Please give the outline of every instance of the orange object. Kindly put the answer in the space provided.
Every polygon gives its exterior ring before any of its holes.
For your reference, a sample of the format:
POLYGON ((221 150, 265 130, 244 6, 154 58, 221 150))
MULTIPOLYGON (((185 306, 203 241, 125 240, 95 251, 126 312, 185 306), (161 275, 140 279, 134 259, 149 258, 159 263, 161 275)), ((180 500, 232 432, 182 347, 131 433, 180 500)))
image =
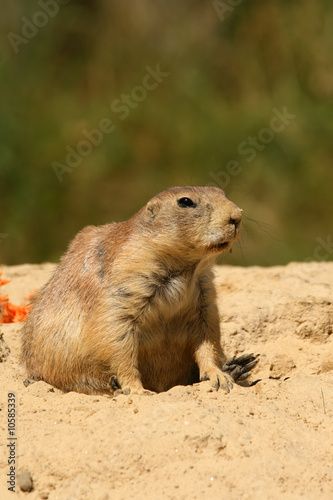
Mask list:
MULTIPOLYGON (((24 321, 30 311, 32 306, 24 304, 21 306, 17 306, 11 303, 8 298, 8 295, 0 296, 0 323, 12 323, 24 321)), ((2 271, 0 271, 0 286, 4 285, 10 282, 10 280, 1 279, 2 271)))
POLYGON ((10 280, 1 279, 2 273, 2 271, 0 271, 0 286, 4 285, 10 282, 10 280))

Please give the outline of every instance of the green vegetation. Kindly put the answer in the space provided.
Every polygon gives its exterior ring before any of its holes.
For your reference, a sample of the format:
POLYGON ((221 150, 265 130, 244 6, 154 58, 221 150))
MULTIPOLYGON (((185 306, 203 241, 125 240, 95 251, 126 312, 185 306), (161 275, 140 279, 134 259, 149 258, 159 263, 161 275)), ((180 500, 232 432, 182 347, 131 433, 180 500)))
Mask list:
POLYGON ((1 185, 0 262, 8 264, 57 260, 75 233, 84 226, 122 220, 129 217, 157 192, 172 185, 218 184, 225 189, 229 197, 243 208, 246 215, 242 240, 235 247, 233 254, 222 258, 226 263, 272 265, 307 259, 332 259, 333 251, 328 242, 333 241, 331 218, 333 175, 332 163, 333 151, 333 4, 327 0, 299 0, 295 2, 276 0, 242 2, 231 8, 228 0, 217 2, 146 0, 127 2, 100 0, 43 0, 27 2, 13 1, 2 10, 0 82, 1 109, 0 122, 0 165, 1 185), (271 120, 285 109, 289 119, 271 120), (223 16, 223 4, 230 7, 223 16), (328 250, 322 247, 322 241, 327 242, 328 250), (79 148, 81 156, 72 153, 79 148), (62 174, 60 164, 67 169, 62 174))

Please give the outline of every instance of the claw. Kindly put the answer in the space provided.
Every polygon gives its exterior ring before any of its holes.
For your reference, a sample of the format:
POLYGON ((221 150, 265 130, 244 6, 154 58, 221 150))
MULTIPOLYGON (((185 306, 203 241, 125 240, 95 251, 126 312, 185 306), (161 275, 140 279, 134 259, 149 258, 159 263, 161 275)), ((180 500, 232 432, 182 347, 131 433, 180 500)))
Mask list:
POLYGON ((29 379, 28 380, 27 378, 23 380, 23 383, 25 387, 27 387, 32 384, 36 382, 35 380, 29 379))
POLYGON ((154 395, 154 392, 153 391, 145 390, 144 392, 143 390, 143 395, 150 396, 154 395))
POLYGON ((263 379, 258 379, 254 381, 249 384, 250 387, 254 386, 263 379))
POLYGON ((226 362, 224 365, 224 367, 231 366, 233 363, 234 365, 234 363, 236 359, 235 355, 233 358, 231 358, 227 361, 226 362))
POLYGON ((244 365, 248 363, 253 361, 259 357, 259 354, 255 355, 252 353, 248 354, 245 354, 235 359, 234 357, 234 359, 237 363, 238 364, 244 365))
POLYGON ((257 364, 259 360, 260 359, 255 359, 254 361, 250 362, 243 367, 243 372, 248 372, 252 370, 252 368, 254 368, 257 364))
POLYGON ((111 387, 112 390, 115 391, 120 389, 120 386, 116 375, 112 375, 114 376, 111 376, 111 379, 109 383, 111 387))
POLYGON ((228 394, 233 387, 233 384, 231 380, 230 380, 224 375, 226 382, 226 389, 228 394))
POLYGON ((259 360, 259 354, 255 354, 251 353, 252 354, 245 354, 237 358, 235 356, 226 362, 223 367, 222 370, 230 374, 233 380, 239 382, 243 381, 249 376, 251 371, 257 364, 259 360))
POLYGON ((223 376, 225 380, 225 383, 221 378, 221 374, 220 370, 217 369, 215 375, 213 372, 211 376, 210 376, 206 373, 205 373, 200 377, 200 381, 204 381, 211 380, 212 382, 212 387, 218 392, 219 388, 223 388, 228 394, 233 387, 233 385, 232 381, 228 375, 223 373, 223 376))
POLYGON ((242 367, 238 366, 234 365, 236 366, 231 367, 230 374, 232 376, 233 380, 237 380, 242 374, 242 367))
POLYGON ((220 386, 220 380, 218 375, 216 376, 217 378, 217 383, 216 381, 215 385, 216 390, 217 392, 220 386))

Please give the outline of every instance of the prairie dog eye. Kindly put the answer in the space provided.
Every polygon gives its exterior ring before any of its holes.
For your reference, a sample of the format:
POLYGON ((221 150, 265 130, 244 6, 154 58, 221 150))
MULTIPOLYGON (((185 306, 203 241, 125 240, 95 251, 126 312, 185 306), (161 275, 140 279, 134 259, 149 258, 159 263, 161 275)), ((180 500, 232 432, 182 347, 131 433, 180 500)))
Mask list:
POLYGON ((193 202, 190 198, 186 197, 182 197, 184 198, 180 198, 177 202, 180 208, 196 207, 197 206, 195 202, 193 202))

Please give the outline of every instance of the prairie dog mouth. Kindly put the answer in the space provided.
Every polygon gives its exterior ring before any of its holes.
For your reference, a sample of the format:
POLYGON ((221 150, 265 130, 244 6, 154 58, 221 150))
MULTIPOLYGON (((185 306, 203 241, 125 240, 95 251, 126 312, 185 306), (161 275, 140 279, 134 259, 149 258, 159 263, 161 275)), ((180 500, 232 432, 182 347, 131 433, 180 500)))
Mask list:
POLYGON ((226 242, 222 242, 215 244, 213 244, 208 247, 209 251, 219 253, 224 251, 230 247, 231 243, 232 242, 228 241, 226 242))

